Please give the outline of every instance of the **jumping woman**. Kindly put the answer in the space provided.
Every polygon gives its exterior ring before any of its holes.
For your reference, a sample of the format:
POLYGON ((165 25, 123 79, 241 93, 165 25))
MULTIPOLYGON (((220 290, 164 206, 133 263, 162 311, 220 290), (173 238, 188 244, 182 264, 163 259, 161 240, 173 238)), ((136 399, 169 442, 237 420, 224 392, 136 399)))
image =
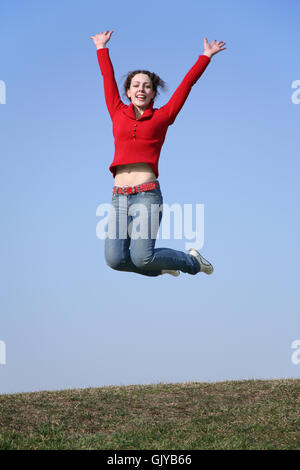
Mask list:
POLYGON ((105 100, 113 125, 113 133, 115 141, 115 152, 113 161, 109 167, 114 179, 112 194, 112 205, 108 220, 108 235, 105 239, 105 257, 107 265, 115 270, 132 272, 148 276, 156 276, 167 273, 177 277, 182 272, 194 275, 200 272, 211 274, 214 267, 196 249, 191 248, 188 253, 167 248, 155 248, 156 237, 162 217, 163 199, 158 178, 158 162, 162 146, 169 126, 173 124, 194 85, 203 73, 214 55, 224 49, 225 42, 213 40, 210 44, 204 37, 204 52, 186 75, 166 105, 158 109, 153 107, 155 98, 158 93, 158 87, 164 88, 165 82, 156 74, 147 70, 136 70, 128 73, 124 86, 124 95, 131 102, 129 106, 122 102, 115 79, 113 66, 106 45, 114 31, 106 31, 91 37, 97 49, 97 56, 103 80, 105 100), (140 210, 139 227, 144 236, 132 236, 135 207, 142 207, 146 210, 140 210), (154 225, 153 220, 158 221, 154 225))

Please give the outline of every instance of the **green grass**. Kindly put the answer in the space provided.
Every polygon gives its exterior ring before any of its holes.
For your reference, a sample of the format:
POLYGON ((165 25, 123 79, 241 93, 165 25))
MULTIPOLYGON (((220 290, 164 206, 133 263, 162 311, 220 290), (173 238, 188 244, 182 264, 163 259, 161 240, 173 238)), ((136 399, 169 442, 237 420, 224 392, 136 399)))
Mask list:
POLYGON ((282 380, 251 380, 208 383, 157 384, 151 385, 117 386, 57 391, 46 391, 4 395, 0 395, 0 449, 139 449, 161 450, 224 449, 300 449, 300 379, 286 379, 282 380))

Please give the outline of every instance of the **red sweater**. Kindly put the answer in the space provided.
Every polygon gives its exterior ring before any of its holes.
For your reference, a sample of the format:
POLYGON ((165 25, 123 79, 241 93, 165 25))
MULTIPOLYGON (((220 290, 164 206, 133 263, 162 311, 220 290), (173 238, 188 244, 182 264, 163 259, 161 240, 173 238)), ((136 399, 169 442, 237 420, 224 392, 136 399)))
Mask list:
POLYGON ((113 124, 113 132, 115 143, 115 152, 113 161, 109 167, 109 169, 115 178, 116 165, 129 164, 140 162, 147 163, 153 170, 157 178, 158 176, 158 162, 162 146, 164 142, 168 126, 174 123, 175 119, 186 100, 193 86, 203 73, 210 61, 210 58, 204 55, 199 56, 197 61, 186 75, 170 99, 167 104, 158 109, 153 108, 153 101, 143 113, 141 117, 137 120, 132 103, 128 106, 121 101, 114 74, 114 70, 109 55, 109 48, 103 48, 96 51, 100 68, 103 77, 105 98, 107 107, 113 124))

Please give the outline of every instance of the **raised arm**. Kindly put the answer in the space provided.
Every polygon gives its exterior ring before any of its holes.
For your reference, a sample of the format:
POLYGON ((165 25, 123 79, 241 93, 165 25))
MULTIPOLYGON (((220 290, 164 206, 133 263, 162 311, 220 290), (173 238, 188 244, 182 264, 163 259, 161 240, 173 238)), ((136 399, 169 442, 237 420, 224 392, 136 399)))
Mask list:
POLYGON ((113 32, 108 30, 103 33, 97 34, 95 36, 91 36, 97 49, 97 55, 98 61, 103 78, 104 86, 104 90, 106 103, 111 119, 113 119, 114 113, 121 107, 127 106, 122 102, 120 97, 118 87, 115 78, 113 66, 109 56, 109 50, 106 45, 110 38, 113 32))
POLYGON ((189 71, 184 78, 173 94, 168 103, 161 108, 167 112, 169 119, 169 125, 173 124, 177 116, 184 104, 193 86, 201 76, 205 70, 211 59, 211 57, 220 51, 226 49, 221 47, 226 43, 221 41, 217 43, 215 39, 211 44, 208 43, 207 38, 204 38, 204 51, 203 55, 200 55, 197 61, 189 71))

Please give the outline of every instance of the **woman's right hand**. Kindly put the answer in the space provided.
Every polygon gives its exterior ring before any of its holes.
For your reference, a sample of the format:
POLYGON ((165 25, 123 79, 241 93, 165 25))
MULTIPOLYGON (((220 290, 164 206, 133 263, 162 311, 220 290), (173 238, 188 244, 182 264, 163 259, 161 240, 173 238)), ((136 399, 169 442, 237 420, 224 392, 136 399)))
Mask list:
POLYGON ((106 30, 104 33, 100 33, 90 37, 92 39, 93 39, 95 45, 97 49, 105 48, 106 47, 106 43, 109 41, 111 36, 114 31, 110 31, 106 30))

